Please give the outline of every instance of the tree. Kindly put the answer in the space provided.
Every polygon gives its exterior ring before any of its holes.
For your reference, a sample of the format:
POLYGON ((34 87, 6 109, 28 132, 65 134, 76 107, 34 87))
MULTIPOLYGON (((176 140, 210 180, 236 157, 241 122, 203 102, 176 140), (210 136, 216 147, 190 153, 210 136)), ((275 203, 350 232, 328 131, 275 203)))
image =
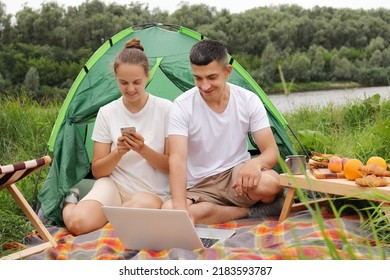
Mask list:
POLYGON ((64 30, 64 21, 65 11, 61 6, 60 8, 56 2, 50 2, 41 4, 41 9, 39 15, 34 22, 34 36, 43 43, 39 44, 47 44, 52 46, 56 46, 63 47, 64 45, 65 34, 64 30))
POLYGON ((291 22, 283 21, 276 23, 275 27, 271 27, 267 30, 269 30, 268 35, 271 41, 276 45, 282 50, 289 49, 293 49, 294 45, 298 47, 300 45, 296 42, 300 40, 298 33, 298 30, 296 21, 292 18, 291 22))
POLYGON ((34 10, 25 5, 14 17, 6 14, 4 1, 0 0, 0 71, 9 88, 19 89, 23 84, 29 67, 35 67, 38 73, 42 93, 45 87, 58 87, 61 91, 76 77, 78 72, 89 58, 103 43, 119 32, 132 26, 158 22, 176 24, 193 29, 208 38, 220 40, 226 44, 229 53, 243 63, 254 78, 264 84, 272 86, 273 82, 279 81, 279 66, 287 82, 296 81, 326 81, 332 79, 337 80, 366 81, 370 84, 384 81, 383 77, 375 77, 380 70, 388 76, 390 63, 390 9, 366 10, 339 9, 317 6, 311 9, 305 9, 296 5, 276 5, 251 9, 244 12, 231 14, 226 8, 219 11, 214 7, 203 4, 191 5, 183 1, 172 15, 157 8, 150 11, 147 3, 132 1, 123 5, 113 3, 107 4, 102 0, 86 0, 79 6, 65 8, 50 0, 42 4, 40 9, 34 10), (310 62, 310 73, 308 74, 308 62, 310 62))
POLYGON ((332 57, 331 62, 331 71, 333 79, 334 80, 338 81, 349 80, 351 79, 353 74, 354 68, 353 64, 348 60, 345 58, 340 58, 338 54, 337 53, 332 57))
POLYGON ((272 42, 271 42, 267 44, 267 46, 261 56, 261 64, 260 73, 259 79, 265 83, 268 84, 277 80, 277 66, 280 59, 280 57, 279 53, 277 49, 272 42))
POLYGON ((230 48, 230 47, 235 45, 230 40, 231 38, 229 29, 232 18, 231 14, 230 13, 227 9, 223 9, 221 12, 216 15, 216 20, 211 24, 209 24, 201 25, 197 30, 199 33, 209 38, 215 39, 224 42, 229 49, 229 53, 233 53, 230 48))
POLYGON ((268 29, 276 24, 278 15, 273 9, 267 8, 262 9, 253 9, 241 14, 232 15, 229 25, 227 33, 229 37, 229 46, 232 53, 246 53, 250 55, 259 56, 263 53, 268 43, 271 42, 268 29))
POLYGON ((307 16, 301 16, 297 21, 296 27, 297 29, 297 33, 295 44, 296 48, 301 51, 307 50, 309 49, 314 37, 315 31, 315 26, 311 23, 311 19, 307 16))
POLYGON ((372 54, 369 60, 369 65, 375 67, 379 67, 381 66, 382 56, 382 52, 379 50, 375 50, 372 54))
POLYGON ((310 76, 312 80, 316 81, 320 81, 324 80, 326 76, 325 69, 325 61, 324 57, 322 53, 319 49, 317 49, 314 54, 313 58, 311 60, 311 67, 310 76))
POLYGON ((27 73, 26 74, 24 82, 24 85, 26 89, 27 93, 31 93, 35 96, 37 96, 39 94, 40 88, 39 75, 37 69, 34 67, 30 67, 27 73))
POLYGON ((372 67, 370 68, 365 68, 361 69, 359 77, 359 82, 364 85, 368 86, 389 85, 389 81, 390 77, 389 78, 390 71, 377 67, 372 67))
POLYGON ((0 74, 0 92, 3 92, 5 90, 6 86, 6 82, 1 73, 0 74))
POLYGON ((384 36, 383 37, 383 38, 388 46, 390 38, 390 33, 389 22, 387 22, 383 19, 381 17, 375 16, 370 15, 372 14, 368 14, 363 17, 362 16, 359 22, 361 25, 359 29, 360 32, 364 34, 367 38, 367 42, 371 42, 371 40, 380 37, 384 36))
POLYGON ((18 42, 34 44, 40 44, 41 42, 40 38, 42 34, 37 34, 34 29, 35 25, 34 22, 39 16, 38 12, 34 11, 28 7, 24 7, 22 10, 16 13, 16 20, 15 31, 18 42))
POLYGON ((216 7, 210 7, 204 4, 190 5, 185 2, 181 2, 180 8, 171 14, 170 23, 181 25, 192 29, 196 29, 203 25, 208 25, 213 23, 215 19, 216 11, 216 7))
POLYGON ((13 37, 14 37, 13 29, 11 23, 11 15, 6 15, 2 17, 0 15, 0 43, 3 44, 7 44, 11 43, 14 39, 13 37))
POLYGON ((310 45, 316 45, 321 46, 327 49, 331 48, 332 46, 330 38, 329 40, 329 35, 332 28, 331 24, 330 24, 329 20, 325 19, 323 16, 319 15, 311 24, 314 26, 315 30, 313 36, 313 40, 310 45))
POLYGON ((377 37, 374 39, 372 39, 367 47, 368 56, 371 56, 374 52, 378 50, 381 51, 384 49, 385 49, 385 42, 383 38, 381 37, 377 37))
POLYGON ((284 70, 285 77, 287 81, 305 82, 310 80, 311 63, 310 60, 306 54, 302 53, 298 53, 288 58, 290 59, 286 60, 283 66, 284 70))
POLYGON ((4 28, 5 30, 4 21, 6 20, 5 5, 4 3, 0 2, 0 38, 2 42, 3 40, 2 41, 3 33, 4 28))
POLYGON ((388 69, 389 67, 390 69, 390 47, 387 47, 382 53, 381 66, 388 69))

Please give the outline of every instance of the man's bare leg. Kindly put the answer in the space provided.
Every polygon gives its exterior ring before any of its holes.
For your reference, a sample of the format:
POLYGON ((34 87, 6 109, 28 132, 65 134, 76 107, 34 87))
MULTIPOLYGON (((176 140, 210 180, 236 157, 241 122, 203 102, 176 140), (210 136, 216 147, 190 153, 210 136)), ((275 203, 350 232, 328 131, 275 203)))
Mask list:
POLYGON ((275 199, 283 190, 279 182, 279 174, 273 170, 264 171, 257 188, 251 192, 248 193, 249 197, 254 201, 259 201, 265 203, 272 203, 275 199))
POLYGON ((189 206, 189 210, 196 224, 212 224, 223 223, 235 220, 246 218, 263 218, 273 216, 279 216, 283 206, 284 201, 284 197, 282 194, 277 196, 272 202, 268 203, 259 202, 249 208, 240 207, 236 206, 223 206, 214 204, 207 202, 201 202, 193 204, 189 206))
MULTIPOLYGON (((222 223, 234 220, 248 217, 249 213, 249 209, 236 206, 225 206, 214 204, 209 202, 205 202, 193 203, 191 200, 187 199, 187 204, 189 208, 189 212, 191 216, 196 224, 207 224, 222 223)), ((168 200, 163 203, 162 209, 173 209, 172 204, 172 200, 168 200)))
POLYGON ((223 223, 234 220, 245 218, 247 218, 249 214, 249 208, 244 208, 236 206, 226 206, 218 205, 208 202, 198 202, 200 203, 191 204, 189 207, 189 211, 193 217, 196 224, 212 224, 223 223))
MULTIPOLYGON (((218 205, 208 202, 201 202, 193 204, 191 200, 186 200, 189 207, 189 211, 196 224, 212 224, 229 222, 230 221, 245 218, 262 218, 270 216, 274 216, 279 215, 283 205, 284 200, 284 196, 277 196, 273 202, 269 203, 265 203, 259 202, 250 208, 246 208, 235 206, 224 206, 218 205)), ((163 204, 162 209, 172 209, 172 200, 168 200, 163 204)))

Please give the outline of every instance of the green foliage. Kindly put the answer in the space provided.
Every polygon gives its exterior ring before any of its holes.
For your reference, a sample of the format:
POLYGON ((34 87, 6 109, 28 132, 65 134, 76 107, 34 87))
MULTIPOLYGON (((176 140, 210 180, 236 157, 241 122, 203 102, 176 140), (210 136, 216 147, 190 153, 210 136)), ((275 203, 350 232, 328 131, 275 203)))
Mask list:
MULTIPOLYGON (((10 209, 4 204, 0 210, 0 257, 13 252, 5 246, 10 243, 24 240, 26 234, 32 230, 32 227, 28 220, 19 213, 15 213, 15 212, 3 209, 10 209)), ((2 194, 8 194, 3 191, 0 194, 0 201, 6 201, 6 197, 2 194)), ((8 198, 9 201, 13 201, 10 196, 8 198)))
MULTIPOLYGON (((329 144, 328 145, 329 140, 322 132, 309 130, 304 130, 302 131, 298 131, 298 136, 305 150, 310 151, 326 151, 323 153, 328 153, 326 150, 326 148, 329 144)), ((302 154, 304 152, 300 149, 298 153, 302 154)))
MULTIPOLYGON (((0 95, 0 129, 2 133, 0 140, 0 165, 4 165, 36 158, 44 156, 50 134, 52 128, 59 111, 61 103, 55 101, 45 104, 39 104, 25 94, 23 94, 17 97, 0 95)), ((32 228, 23 213, 6 191, 0 191, 0 256, 4 254, 4 250, 3 245, 12 242, 23 242, 25 236, 32 228)), ((41 173, 37 172, 21 180, 17 185, 29 203, 32 203, 33 199, 34 187, 37 185, 39 178, 43 178, 48 174, 48 169, 42 169, 41 173)))
POLYGON ((14 161, 22 161, 32 158, 36 158, 43 155, 46 148, 46 144, 49 138, 51 130, 53 126, 59 110, 59 105, 55 101, 43 106, 25 94, 18 97, 8 96, 0 96, 0 129, 3 133, 0 142, 0 164, 12 163, 14 161))
POLYGON ((380 109, 380 94, 376 94, 366 99, 362 102, 358 101, 350 101, 350 105, 347 109, 343 111, 345 124, 346 123, 349 127, 358 129, 359 131, 363 127, 373 124, 375 121, 380 109))
POLYGON ((372 39, 367 47, 367 50, 369 54, 373 54, 374 52, 379 51, 379 52, 385 49, 385 43, 386 45, 384 38, 380 37, 375 37, 377 38, 372 39))
MULTIPOLYGON (((386 246, 386 243, 389 242, 390 238, 389 222, 385 212, 390 210, 388 205, 382 203, 378 206, 368 206, 364 209, 368 212, 368 218, 363 224, 360 228, 371 230, 371 232, 368 237, 371 238, 373 237, 377 239, 381 247, 386 246)), ((381 196, 380 199, 384 201, 388 204, 390 201, 388 197, 381 196)))
MULTIPOLYGON (((298 138, 307 151, 315 151, 323 153, 336 153, 349 158, 357 158, 364 162, 371 156, 380 156, 384 158, 388 161, 390 157, 390 123, 388 118, 390 110, 390 100, 386 99, 381 101, 380 96, 377 94, 363 100, 351 101, 342 106, 337 106, 330 104, 322 108, 312 107, 306 107, 297 109, 294 113, 287 113, 285 117, 293 131, 297 131, 298 138)), ((303 152, 298 142, 293 142, 293 148, 299 153, 303 152)))
POLYGON ((319 81, 324 80, 326 76, 325 67, 325 59, 321 51, 320 50, 316 50, 312 58, 311 59, 311 67, 309 79, 315 81, 319 81))
POLYGON ((31 93, 35 96, 37 96, 39 94, 40 88, 39 75, 37 69, 34 67, 30 67, 30 68, 26 74, 24 82, 24 86, 26 89, 26 91, 31 93))
POLYGON ((190 5, 182 1, 181 7, 174 12, 171 16, 170 22, 181 25, 185 26, 191 29, 195 29, 198 27, 205 25, 209 25, 213 23, 215 19, 216 9, 208 6, 204 4, 190 5))
POLYGON ((1 92, 5 91, 6 87, 6 82, 1 73, 0 74, 0 92, 1 92))
POLYGON ((388 67, 386 66, 390 65, 390 47, 388 47, 382 52, 381 65, 383 67, 388 67))
POLYGON ((353 76, 354 68, 353 64, 347 59, 345 58, 340 58, 337 54, 332 57, 331 62, 331 75, 332 79, 337 81, 342 80, 351 80, 353 76))
MULTIPOLYGON (((42 95, 39 90, 40 86, 45 86, 69 89, 69 80, 73 81, 91 54, 90 49, 80 49, 73 53, 71 50, 64 51, 57 47, 32 45, 30 44, 16 44, 5 47, 0 45, 0 65, 4 65, 0 71, 5 83, 0 90, 9 90, 12 83, 20 87, 24 85, 27 91, 32 93, 39 99, 42 95), (30 79, 28 84, 26 84, 26 77, 34 74, 34 79, 30 79)), ((56 96, 51 97, 56 99, 56 96)), ((11 92, 17 92, 15 90, 11 92)))
POLYGON ((370 67, 366 68, 362 68, 360 71, 358 78, 358 82, 363 83, 368 86, 370 86, 389 85, 390 79, 390 70, 389 68, 385 69, 381 67, 370 67))
POLYGON ((285 77, 289 80, 293 80, 297 82, 307 82, 310 80, 311 74, 311 62, 309 58, 304 54, 300 53, 298 53, 291 58, 292 60, 288 66, 288 71, 289 75, 285 77))
POLYGON ((239 62, 243 67, 245 69, 248 71, 251 71, 252 69, 256 69, 260 67, 261 65, 261 60, 259 56, 253 56, 242 53, 243 54, 235 54, 234 57, 235 60, 239 61, 239 62))
POLYGON ((229 51, 251 74, 261 86, 274 91, 272 85, 280 80, 278 65, 282 66, 286 82, 305 83, 312 81, 352 81, 367 86, 390 85, 390 29, 390 11, 385 9, 373 10, 330 9, 326 7, 317 7, 313 9, 304 9, 296 5, 285 5, 255 8, 241 13, 231 14, 226 8, 219 11, 214 7, 203 4, 190 5, 183 1, 172 15, 159 9, 149 10, 147 4, 138 2, 122 5, 95 0, 85 2, 78 6, 65 8, 54 2, 43 3, 39 9, 35 10, 26 5, 15 15, 14 24, 11 24, 12 15, 7 15, 3 6, 0 10, 0 24, 3 28, 0 32, 0 71, 7 83, 7 87, 21 88, 28 69, 35 67, 39 73, 40 85, 63 89, 66 80, 74 80, 88 58, 107 40, 120 31, 131 26, 157 22, 181 25, 195 30, 209 38, 221 40, 227 45, 229 51))
POLYGON ((365 161, 373 155, 381 155, 388 163, 390 160, 389 148, 390 146, 390 120, 385 119, 379 120, 373 125, 371 129, 368 129, 368 131, 364 136, 369 137, 373 140, 370 142, 365 142, 364 140, 360 140, 361 146, 363 151, 361 157, 365 161))
POLYGON ((261 59, 261 67, 253 79, 257 79, 256 78, 264 83, 269 84, 273 81, 275 81, 277 76, 277 65, 280 59, 280 55, 277 49, 273 43, 269 43, 262 54, 261 59))
POLYGON ((370 66, 375 67, 379 67, 381 66, 382 56, 382 52, 379 50, 375 50, 377 51, 374 51, 369 60, 369 62, 368 60, 370 66))

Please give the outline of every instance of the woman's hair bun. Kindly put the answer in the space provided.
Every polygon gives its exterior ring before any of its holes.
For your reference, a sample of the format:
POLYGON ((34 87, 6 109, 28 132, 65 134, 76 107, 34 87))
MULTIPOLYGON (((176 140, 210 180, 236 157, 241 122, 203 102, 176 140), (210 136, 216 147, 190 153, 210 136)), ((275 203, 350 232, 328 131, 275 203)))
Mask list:
POLYGON ((133 48, 140 49, 138 50, 144 51, 144 49, 142 45, 140 44, 140 40, 136 38, 134 38, 130 39, 130 40, 126 42, 125 47, 126 48, 130 49, 133 48))

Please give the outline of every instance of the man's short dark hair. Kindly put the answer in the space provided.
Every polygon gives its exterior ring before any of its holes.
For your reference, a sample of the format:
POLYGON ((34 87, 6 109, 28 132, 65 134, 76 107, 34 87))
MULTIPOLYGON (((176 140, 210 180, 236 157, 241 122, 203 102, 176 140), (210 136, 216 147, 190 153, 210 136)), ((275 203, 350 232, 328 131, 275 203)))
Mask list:
POLYGON ((215 59, 219 64, 223 65, 228 63, 227 58, 227 50, 224 44, 216 40, 206 39, 196 43, 192 48, 190 52, 190 62, 195 65, 202 66, 207 65, 215 59))

